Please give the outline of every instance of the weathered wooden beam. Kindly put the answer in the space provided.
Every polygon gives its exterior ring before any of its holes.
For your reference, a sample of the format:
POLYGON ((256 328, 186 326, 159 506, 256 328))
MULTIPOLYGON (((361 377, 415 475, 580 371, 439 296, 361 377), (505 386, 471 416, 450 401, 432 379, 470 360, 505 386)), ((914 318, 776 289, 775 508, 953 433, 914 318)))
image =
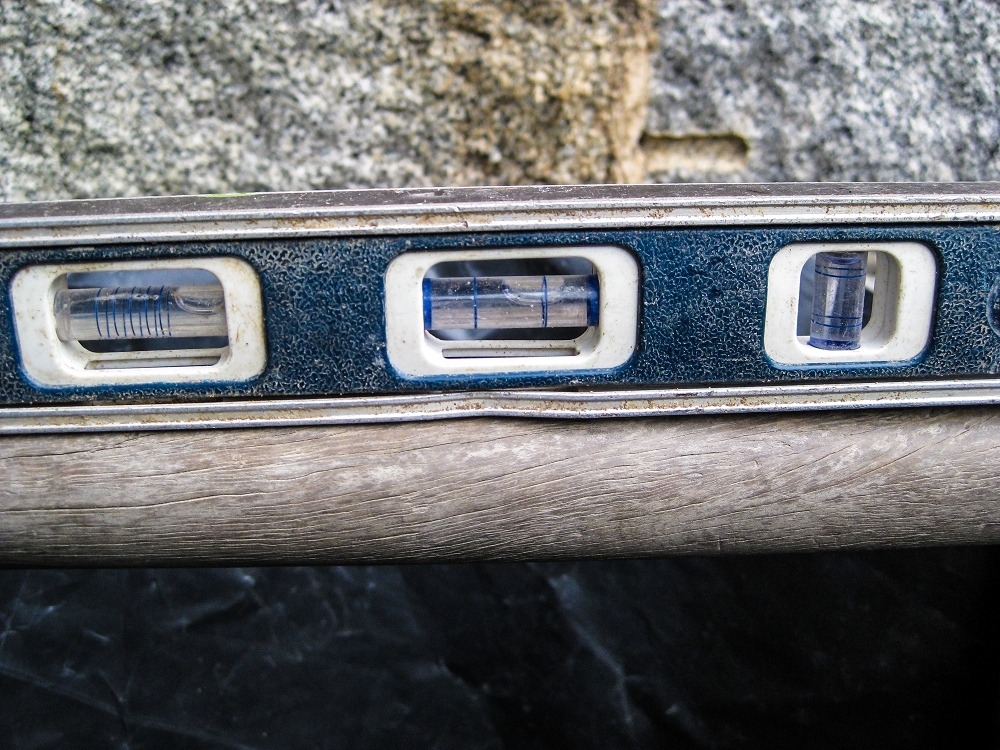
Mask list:
POLYGON ((846 412, 781 415, 578 421, 478 419, 388 425, 15 437, 0 438, 0 562, 10 565, 134 565, 574 558, 1000 542, 1000 409, 985 408, 846 412))

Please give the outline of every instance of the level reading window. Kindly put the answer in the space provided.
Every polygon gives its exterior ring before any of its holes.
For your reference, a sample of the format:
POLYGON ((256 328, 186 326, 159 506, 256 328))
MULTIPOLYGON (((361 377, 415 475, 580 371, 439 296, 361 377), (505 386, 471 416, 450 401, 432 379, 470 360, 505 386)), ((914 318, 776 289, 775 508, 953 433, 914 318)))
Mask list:
POLYGON ((11 291, 22 370, 29 379, 44 387, 75 387, 91 385, 125 385, 137 383, 238 382, 259 375, 266 362, 260 281, 250 264, 235 258, 187 258, 174 260, 124 261, 36 266, 23 269, 12 280, 11 291))
POLYGON ((599 286, 596 274, 579 275, 507 276, 480 276, 449 278, 426 278, 423 283, 424 303, 424 325, 427 330, 459 330, 520 329, 532 331, 583 328, 597 325, 599 317, 599 286))
POLYGON ((938 269, 932 249, 918 242, 867 242, 863 243, 805 243, 788 245, 777 252, 769 266, 763 347, 769 359, 780 367, 855 366, 913 363, 923 354, 930 340, 938 269))
POLYGON ((550 372, 607 368, 621 365, 635 350, 638 307, 638 266, 629 252, 621 248, 603 246, 512 251, 455 251, 406 253, 391 263, 386 275, 386 335, 390 363, 401 373, 409 376, 529 371, 550 372))
POLYGON ((578 340, 598 324, 600 316, 600 282, 591 263, 581 258, 553 258, 492 261, 440 263, 432 267, 422 281, 424 329, 436 340, 454 342, 483 342, 475 345, 455 343, 441 346, 444 357, 507 356, 544 356, 556 353, 571 356, 579 353, 578 340))
MULTIPOLYGON (((800 286, 798 325, 798 335, 807 337, 807 344, 815 348, 829 350, 852 350, 860 348, 862 330, 870 322, 875 291, 876 274, 880 252, 825 252, 814 255, 803 268, 800 286)), ((889 257, 883 257, 882 263, 890 263, 889 257)))

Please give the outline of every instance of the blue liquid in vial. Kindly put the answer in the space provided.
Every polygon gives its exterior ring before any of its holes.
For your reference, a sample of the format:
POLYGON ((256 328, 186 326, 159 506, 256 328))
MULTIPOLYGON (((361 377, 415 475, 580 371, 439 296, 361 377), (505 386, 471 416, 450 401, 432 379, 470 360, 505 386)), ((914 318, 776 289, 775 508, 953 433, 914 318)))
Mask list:
POLYGON ((815 255, 815 279, 808 345, 825 350, 851 350, 859 348, 864 319, 865 285, 867 270, 867 252, 823 252, 815 255))

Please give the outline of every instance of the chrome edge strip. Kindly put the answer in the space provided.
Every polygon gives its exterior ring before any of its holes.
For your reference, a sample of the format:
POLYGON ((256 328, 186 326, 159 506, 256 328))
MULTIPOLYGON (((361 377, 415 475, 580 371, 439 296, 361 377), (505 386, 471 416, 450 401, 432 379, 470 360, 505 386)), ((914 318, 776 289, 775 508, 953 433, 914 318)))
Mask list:
POLYGON ((122 199, 0 206, 0 249, 83 244, 418 234, 445 232, 761 225, 1000 221, 1000 183, 865 185, 867 184, 809 184, 654 186, 600 186, 334 191, 236 196, 184 196, 169 198, 122 199))
POLYGON ((46 433, 333 425, 419 421, 480 416, 548 418, 621 418, 655 416, 929 406, 960 406, 1000 404, 1000 378, 917 382, 879 382, 840 384, 811 384, 598 391, 494 391, 309 399, 176 404, 101 405, 21 407, 0 409, 0 436, 46 433))

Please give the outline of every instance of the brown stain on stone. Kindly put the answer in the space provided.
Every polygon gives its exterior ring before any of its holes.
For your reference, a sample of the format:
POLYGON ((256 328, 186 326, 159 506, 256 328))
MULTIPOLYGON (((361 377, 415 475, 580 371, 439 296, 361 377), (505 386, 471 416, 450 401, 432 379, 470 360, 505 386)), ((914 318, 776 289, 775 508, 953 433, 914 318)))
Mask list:
POLYGON ((656 133, 644 133, 641 139, 640 146, 644 154, 646 170, 653 175, 666 173, 672 176, 683 177, 702 174, 727 174, 740 171, 746 167, 749 155, 749 145, 746 139, 739 135, 730 133, 716 134, 693 134, 679 135, 656 133))
POLYGON ((563 0, 480 2, 473 0, 431 0, 414 8, 415 32, 426 40, 426 62, 438 68, 436 92, 455 103, 450 127, 456 129, 464 168, 458 182, 492 184, 642 182, 647 175, 639 142, 646 119, 649 88, 652 23, 648 0, 563 0))

